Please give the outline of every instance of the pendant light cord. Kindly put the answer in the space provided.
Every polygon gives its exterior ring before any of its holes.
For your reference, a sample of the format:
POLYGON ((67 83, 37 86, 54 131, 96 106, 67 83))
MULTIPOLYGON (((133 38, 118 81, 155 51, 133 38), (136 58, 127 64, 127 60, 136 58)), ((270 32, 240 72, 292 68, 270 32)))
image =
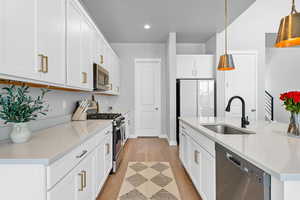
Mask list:
POLYGON ((225 0, 225 54, 226 56, 228 52, 227 51, 228 46, 227 35, 228 18, 228 0, 225 0))
POLYGON ((298 13, 296 9, 295 2, 295 0, 292 0, 292 9, 291 14, 293 14, 298 13))

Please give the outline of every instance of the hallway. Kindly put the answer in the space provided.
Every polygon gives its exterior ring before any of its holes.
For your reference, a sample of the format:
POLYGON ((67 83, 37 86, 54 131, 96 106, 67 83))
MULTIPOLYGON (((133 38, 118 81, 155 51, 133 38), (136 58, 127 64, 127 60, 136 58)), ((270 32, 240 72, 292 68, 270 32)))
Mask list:
POLYGON ((201 200, 190 179, 186 173, 180 162, 178 155, 178 148, 174 146, 175 147, 170 147, 165 139, 153 138, 139 138, 137 139, 129 139, 126 145, 124 157, 121 165, 117 173, 109 177, 97 199, 98 200, 113 200, 117 199, 118 193, 122 184, 123 178, 126 172, 128 162, 136 161, 143 162, 152 161, 169 162, 175 177, 182 200, 201 200))

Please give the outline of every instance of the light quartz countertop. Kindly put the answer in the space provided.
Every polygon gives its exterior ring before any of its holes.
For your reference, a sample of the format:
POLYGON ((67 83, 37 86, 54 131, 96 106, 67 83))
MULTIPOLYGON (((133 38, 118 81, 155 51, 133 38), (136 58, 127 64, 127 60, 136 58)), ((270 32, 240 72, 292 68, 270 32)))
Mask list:
POLYGON ((282 181, 300 181, 300 138, 287 136, 286 129, 287 131, 288 124, 274 122, 270 123, 262 121, 254 122, 250 122, 250 126, 247 126, 247 130, 254 132, 256 134, 246 135, 225 135, 216 133, 202 126, 206 124, 225 124, 240 128, 240 119, 208 118, 188 118, 182 117, 180 120, 207 137, 225 147, 268 173, 272 176, 277 178, 282 181))
POLYGON ((65 123, 60 125, 35 132, 30 141, 26 143, 20 144, 13 144, 10 142, 0 143, 0 164, 39 164, 48 165, 64 156, 66 154, 96 134, 100 132, 106 128, 113 125, 111 120, 88 120, 86 121, 80 121, 65 123))

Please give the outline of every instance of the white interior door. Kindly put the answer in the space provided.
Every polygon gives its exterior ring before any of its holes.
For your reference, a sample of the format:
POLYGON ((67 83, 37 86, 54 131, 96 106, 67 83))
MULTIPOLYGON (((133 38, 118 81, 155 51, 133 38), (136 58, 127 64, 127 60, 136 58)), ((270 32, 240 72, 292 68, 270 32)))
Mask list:
MULTIPOLYGON (((256 86, 257 80, 257 52, 233 52, 233 58, 235 63, 236 69, 225 73, 225 104, 227 104, 229 99, 233 96, 237 95, 242 97, 245 101, 246 105, 246 116, 249 116, 249 120, 257 120, 257 84, 256 86)), ((226 112, 225 115, 227 117, 241 117, 242 108, 241 107, 242 103, 238 100, 234 100, 231 105, 231 112, 226 112)))
POLYGON ((153 137, 159 136, 161 131, 161 61, 158 59, 137 59, 135 62, 135 132, 136 136, 140 136, 153 137))

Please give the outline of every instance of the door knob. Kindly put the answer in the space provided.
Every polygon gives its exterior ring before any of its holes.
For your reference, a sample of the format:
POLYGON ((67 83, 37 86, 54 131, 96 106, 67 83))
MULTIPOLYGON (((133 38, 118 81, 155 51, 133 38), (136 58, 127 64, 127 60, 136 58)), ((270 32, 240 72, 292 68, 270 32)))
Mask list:
POLYGON ((251 112, 256 112, 256 109, 251 109, 251 112))
POLYGON ((158 106, 157 108, 156 106, 155 110, 159 110, 158 106))

